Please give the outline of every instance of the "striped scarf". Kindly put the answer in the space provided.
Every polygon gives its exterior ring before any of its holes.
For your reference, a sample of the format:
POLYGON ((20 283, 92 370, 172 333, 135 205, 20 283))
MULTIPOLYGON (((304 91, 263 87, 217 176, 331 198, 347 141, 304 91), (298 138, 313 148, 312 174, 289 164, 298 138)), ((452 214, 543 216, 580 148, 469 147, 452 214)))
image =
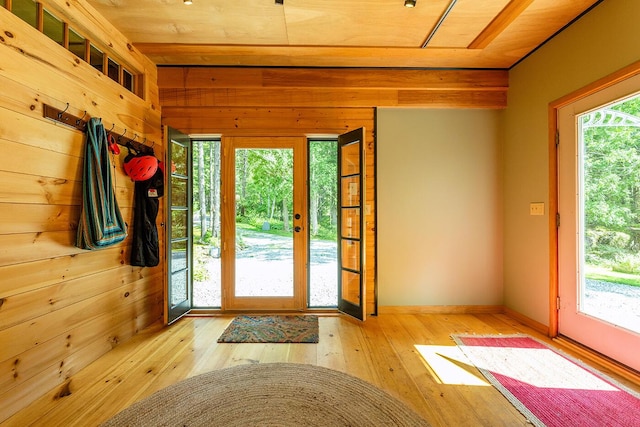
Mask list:
POLYGON ((123 241, 127 236, 126 226, 119 209, 112 186, 111 167, 108 153, 106 133, 100 119, 91 118, 87 125, 87 135, 84 161, 83 184, 83 206, 77 232, 76 246, 82 249, 94 250, 106 247, 123 241))

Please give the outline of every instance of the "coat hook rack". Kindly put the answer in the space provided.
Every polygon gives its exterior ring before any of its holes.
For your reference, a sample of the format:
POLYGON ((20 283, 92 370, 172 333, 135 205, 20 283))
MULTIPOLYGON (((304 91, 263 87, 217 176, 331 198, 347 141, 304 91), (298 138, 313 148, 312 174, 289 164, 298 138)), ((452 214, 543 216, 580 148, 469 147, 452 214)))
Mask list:
MULTIPOLYGON (((69 103, 67 103, 63 111, 47 104, 43 104, 43 117, 62 123, 80 131, 85 132, 89 117, 86 110, 81 118, 66 112, 69 108, 69 103)), ((107 138, 112 134, 117 143, 122 146, 129 147, 138 152, 148 154, 153 154, 155 142, 151 141, 151 146, 144 144, 146 137, 143 142, 135 141, 138 135, 134 134, 133 138, 126 138, 124 137, 127 132, 126 128, 122 134, 114 133, 115 125, 114 123, 107 132, 107 138)))

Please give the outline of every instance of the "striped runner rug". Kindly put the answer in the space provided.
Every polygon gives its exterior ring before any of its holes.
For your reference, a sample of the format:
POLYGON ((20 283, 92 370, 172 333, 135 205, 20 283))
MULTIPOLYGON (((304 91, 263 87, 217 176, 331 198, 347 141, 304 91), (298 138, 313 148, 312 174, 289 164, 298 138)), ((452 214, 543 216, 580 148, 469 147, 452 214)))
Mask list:
POLYGON ((526 335, 495 335, 491 336, 461 335, 453 335, 454 339, 471 364, 479 369, 482 374, 535 426, 589 427, 616 426, 625 427, 640 426, 640 395, 585 365, 576 359, 548 346, 544 343, 526 335))

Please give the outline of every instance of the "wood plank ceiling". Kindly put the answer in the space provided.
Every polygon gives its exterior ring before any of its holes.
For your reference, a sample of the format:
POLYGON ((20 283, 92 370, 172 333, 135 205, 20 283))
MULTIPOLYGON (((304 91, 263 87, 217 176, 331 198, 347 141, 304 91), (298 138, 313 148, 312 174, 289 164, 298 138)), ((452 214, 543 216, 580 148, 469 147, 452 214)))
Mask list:
POLYGON ((478 68, 507 69, 596 3, 599 0, 416 0, 415 8, 406 8, 402 0, 193 0, 193 4, 185 5, 182 0, 88 0, 94 7, 157 64, 179 65, 333 67, 361 67, 478 68))

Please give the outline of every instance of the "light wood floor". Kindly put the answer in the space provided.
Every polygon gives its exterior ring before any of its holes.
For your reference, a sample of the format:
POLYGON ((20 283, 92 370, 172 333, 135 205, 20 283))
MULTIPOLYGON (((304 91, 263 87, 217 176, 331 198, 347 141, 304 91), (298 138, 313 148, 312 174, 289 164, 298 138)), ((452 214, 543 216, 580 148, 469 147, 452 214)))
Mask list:
MULTIPOLYGON (((436 351, 445 354, 455 345, 449 336, 454 333, 503 334, 522 332, 544 339, 541 335, 507 316, 498 314, 462 315, 425 314, 415 315, 384 314, 361 323, 340 315, 320 317, 320 342, 316 344, 217 344, 216 340, 231 320, 233 316, 184 318, 168 328, 154 327, 147 329, 71 377, 67 387, 53 391, 6 421, 2 426, 91 426, 99 424, 134 402, 182 379, 212 370, 249 363, 285 362, 315 364, 343 371, 369 381, 405 402, 435 426, 530 426, 524 418, 497 390, 489 386, 452 384, 448 374, 435 375, 418 349, 427 348, 426 359, 436 351), (436 346, 446 346, 450 348, 437 350, 436 346)), ((483 379, 475 369, 458 363, 471 378, 483 379)), ((636 390, 640 387, 610 375, 636 390)))

